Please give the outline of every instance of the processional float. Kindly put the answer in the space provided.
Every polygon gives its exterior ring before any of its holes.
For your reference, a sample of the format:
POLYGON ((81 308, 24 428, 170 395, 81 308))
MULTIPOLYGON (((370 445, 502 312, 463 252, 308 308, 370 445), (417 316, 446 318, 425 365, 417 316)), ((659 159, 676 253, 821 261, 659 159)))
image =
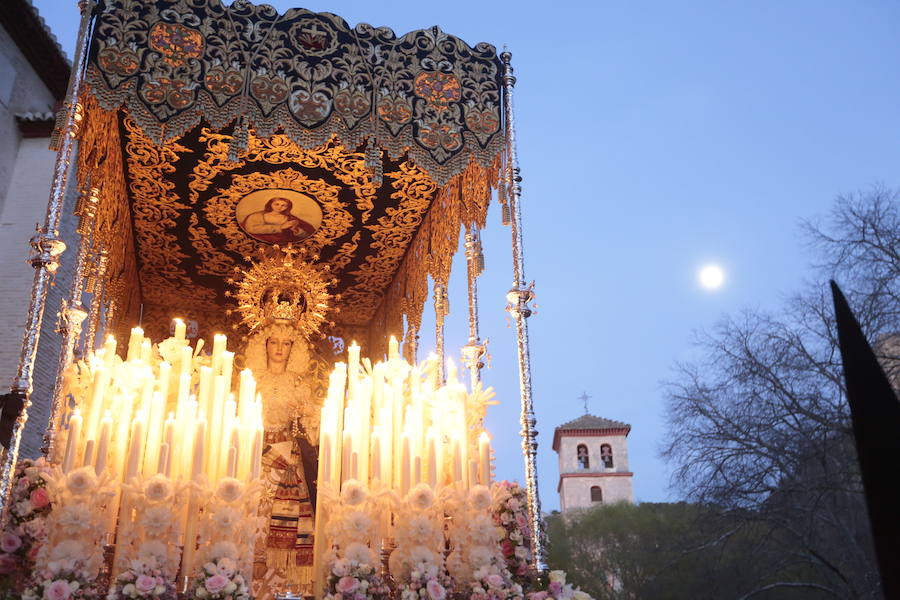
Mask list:
MULTIPOLYGON (((486 345, 479 337, 477 279, 483 267, 480 236, 493 193, 512 235, 513 285, 505 300, 516 327, 526 494, 520 515, 514 491, 494 494, 525 533, 531 574, 545 571, 527 324, 533 292, 525 281, 512 96, 515 80, 509 54, 483 43, 473 47, 435 27, 397 37, 390 29, 348 24, 335 15, 296 9, 284 13, 238 0, 226 7, 220 0, 84 1, 74 69, 54 140, 58 150, 45 224, 32 240, 35 275, 19 369, 2 411, 16 415, 0 478, 4 525, 25 520, 13 498, 46 487, 56 513, 88 488, 107 511, 99 523, 86 518, 85 530, 103 537, 104 565, 114 579, 141 543, 156 542, 160 561, 119 581, 119 589, 155 578, 228 576, 196 597, 238 597, 254 550, 246 547, 224 567, 210 553, 216 544, 251 539, 263 529, 253 507, 265 494, 259 465, 263 446, 271 446, 254 377, 219 334, 237 328, 237 339, 273 323, 305 320, 307 401, 316 407, 318 468, 308 479, 319 493, 312 578, 330 594, 360 594, 348 577, 377 597, 391 592, 378 573, 349 572, 375 562, 410 588, 440 592, 415 566, 446 562, 461 577, 486 577, 491 556, 470 557, 461 549, 496 531, 481 514, 491 507, 491 450, 482 420, 489 395, 479 381, 486 345), (53 398, 30 398, 48 289, 66 248, 59 225, 70 214, 77 218, 73 284, 60 312, 61 349, 53 398), (470 378, 468 391, 453 367, 445 368, 443 332, 449 273, 461 232, 466 246, 469 338, 461 353, 470 378), (17 465, 19 442, 31 402, 51 403, 44 451, 51 463, 17 465), (437 354, 417 365, 418 343, 429 278, 433 281, 437 354), (174 521, 157 531, 145 516, 165 504, 174 521), (65 205, 69 188, 79 191, 74 207, 65 205), (228 539, 228 517, 241 525, 228 539), (158 545, 178 547, 174 559, 158 545)), ((56 532, 64 542, 79 536, 56 532)))

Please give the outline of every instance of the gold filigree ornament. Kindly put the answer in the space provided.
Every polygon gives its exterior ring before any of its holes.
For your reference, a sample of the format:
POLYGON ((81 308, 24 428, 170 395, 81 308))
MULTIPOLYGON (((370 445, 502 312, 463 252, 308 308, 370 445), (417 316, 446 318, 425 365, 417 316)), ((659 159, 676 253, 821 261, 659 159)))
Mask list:
POLYGON ((331 306, 331 299, 338 300, 339 296, 333 295, 327 290, 338 282, 330 274, 331 267, 327 264, 315 265, 318 257, 306 248, 273 245, 271 249, 261 248, 259 252, 259 260, 255 262, 248 256, 244 259, 252 265, 245 269, 235 266, 235 271, 241 276, 239 280, 228 279, 235 289, 225 293, 235 299, 238 305, 235 311, 241 315, 240 324, 246 327, 249 335, 275 324, 288 325, 300 332, 307 340, 322 334, 320 330, 323 325, 335 326, 327 318, 330 311, 339 309, 331 306))

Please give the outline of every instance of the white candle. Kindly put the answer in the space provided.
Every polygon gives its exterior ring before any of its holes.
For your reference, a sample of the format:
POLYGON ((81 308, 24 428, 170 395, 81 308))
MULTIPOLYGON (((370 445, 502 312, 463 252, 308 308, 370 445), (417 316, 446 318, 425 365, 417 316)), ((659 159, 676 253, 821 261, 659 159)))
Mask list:
POLYGON ((347 386, 351 403, 355 398, 355 394, 359 376, 359 368, 360 348, 354 340, 348 348, 347 386))
POLYGON ((352 452, 351 457, 351 469, 350 467, 351 474, 351 478, 358 481, 359 479, 359 457, 357 452, 352 452))
POLYGON ((160 447, 163 442, 163 430, 165 418, 165 412, 166 404, 164 395, 158 391, 153 394, 151 401, 150 410, 147 424, 148 434, 145 454, 144 471, 145 474, 152 474, 159 463, 159 455, 160 447))
POLYGON ((184 341, 186 338, 186 325, 184 321, 180 318, 173 319, 174 327, 174 336, 177 340, 184 341))
POLYGON ((229 390, 231 387, 234 354, 234 352, 227 351, 223 351, 221 356, 222 374, 224 377, 229 390))
POLYGON ((97 451, 95 466, 95 474, 100 475, 106 467, 108 456, 109 445, 112 427, 112 417, 109 411, 106 411, 104 418, 102 419, 100 427, 99 440, 96 447, 97 451))
POLYGON ((165 422, 164 426, 163 441, 163 447, 166 451, 161 450, 162 457, 159 462, 164 467, 160 469, 168 476, 170 476, 172 467, 171 463, 171 459, 173 448, 176 423, 174 413, 170 412, 168 417, 165 422))
POLYGON ((113 366, 116 353, 117 343, 115 337, 112 335, 108 335, 106 339, 103 348, 103 356, 105 365, 108 369, 113 366))
POLYGON ((401 467, 400 480, 400 486, 401 494, 405 496, 408 492, 410 487, 410 479, 411 475, 410 470, 410 441, 408 431, 403 431, 401 438, 400 467, 401 467))
POLYGON ((202 474, 205 464, 205 444, 207 424, 206 418, 202 415, 196 420, 193 442, 193 459, 191 473, 191 478, 194 482, 202 474))
POLYGON ((233 446, 231 446, 228 451, 227 468, 227 476, 233 478, 237 476, 237 449, 233 446))
POLYGON ((189 345, 182 346, 180 357, 180 376, 190 378, 191 370, 192 366, 193 350, 189 345))
POLYGON ((218 375, 221 374, 221 366, 222 352, 224 352, 226 348, 227 339, 225 335, 221 334, 215 334, 214 336, 211 363, 214 374, 218 375))
POLYGON ((83 419, 79 410, 76 406, 69 420, 68 431, 68 435, 63 462, 63 471, 67 473, 71 470, 74 464, 78 450, 79 439, 82 427, 83 419))
POLYGON ((126 482, 137 476, 142 456, 144 446, 143 435, 143 422, 141 416, 137 415, 132 422, 130 449, 127 463, 126 474, 126 482))
POLYGON ((168 454, 168 444, 164 443, 160 446, 159 458, 157 468, 157 473, 162 474, 166 474, 168 470, 167 460, 168 454))
POLYGON ((131 328, 131 332, 126 359, 128 361, 137 360, 140 356, 140 351, 143 340, 143 330, 139 327, 131 328))
POLYGON ((473 486, 477 484, 478 480, 478 463, 475 459, 469 460, 468 479, 468 486, 473 486))
POLYGON ((151 343, 149 339, 144 339, 141 344, 140 349, 140 360, 146 364, 149 364, 151 360, 152 348, 151 343))
POLYGON ((388 356, 389 360, 400 359, 399 350, 399 345, 396 337, 392 335, 389 339, 388 352, 388 356))
POLYGON ((261 426, 256 431, 254 435, 252 449, 252 464, 250 476, 251 480, 259 479, 261 462, 262 446, 262 436, 263 434, 261 426))
POLYGON ((377 426, 372 430, 371 441, 372 471, 372 481, 381 481, 381 436, 380 431, 377 426))
POLYGON ((341 478, 342 482, 352 478, 351 469, 351 457, 353 444, 352 443, 352 433, 348 430, 345 429, 343 433, 342 461, 341 478))
POLYGON ((162 396, 164 405, 167 397, 172 367, 171 364, 166 361, 162 361, 159 365, 159 373, 157 381, 157 390, 162 396))
POLYGON ((414 479, 415 484, 417 485, 422 482, 422 460, 420 456, 415 456, 414 461, 413 473, 414 479))
POLYGON ((487 432, 483 431, 479 437, 479 460, 481 467, 481 474, 480 483, 490 487, 491 477, 490 448, 490 439, 487 432))
POLYGON ((428 483, 432 488, 436 487, 438 479, 437 468, 437 450, 436 435, 433 427, 429 427, 427 438, 427 446, 426 450, 428 483))
POLYGON ((463 481, 463 467, 461 445, 458 437, 454 437, 453 442, 453 478, 454 482, 459 482, 463 481))

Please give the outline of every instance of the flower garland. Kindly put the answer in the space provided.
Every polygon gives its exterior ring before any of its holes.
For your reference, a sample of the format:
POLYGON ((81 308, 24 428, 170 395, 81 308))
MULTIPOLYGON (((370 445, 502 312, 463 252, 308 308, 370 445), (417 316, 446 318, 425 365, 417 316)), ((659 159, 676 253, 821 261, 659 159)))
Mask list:
POLYGON ((501 481, 493 484, 491 509, 495 523, 504 531, 500 541, 501 549, 507 568, 518 583, 526 586, 533 582, 529 572, 530 554, 530 542, 527 506, 527 494, 525 489, 515 482, 501 481))
POLYGON ((33 567, 36 556, 41 547, 46 541, 46 518, 51 510, 51 501, 43 474, 49 472, 49 466, 43 458, 37 460, 27 459, 20 460, 17 464, 10 499, 10 516, 8 525, 0 535, 0 598, 18 598, 22 591, 22 584, 33 567))
POLYGON ((64 559, 49 562, 47 567, 33 573, 31 583, 22 591, 21 600, 67 600, 71 598, 89 600, 100 598, 102 593, 98 588, 95 581, 96 575, 86 565, 84 561, 73 559, 64 559))
POLYGON ((191 598, 203 600, 250 600, 250 592, 245 579, 237 568, 237 564, 233 559, 226 556, 222 556, 205 563, 190 585, 191 598))
POLYGON ((523 596, 522 586, 512 580, 508 570, 496 564, 490 564, 478 568, 473 575, 474 579, 471 584, 472 592, 468 600, 521 600, 523 596))
POLYGON ((175 588, 165 574, 158 561, 154 556, 143 560, 139 559, 131 561, 128 569, 118 575, 113 588, 107 596, 107 600, 139 599, 144 600, 177 600, 175 588))

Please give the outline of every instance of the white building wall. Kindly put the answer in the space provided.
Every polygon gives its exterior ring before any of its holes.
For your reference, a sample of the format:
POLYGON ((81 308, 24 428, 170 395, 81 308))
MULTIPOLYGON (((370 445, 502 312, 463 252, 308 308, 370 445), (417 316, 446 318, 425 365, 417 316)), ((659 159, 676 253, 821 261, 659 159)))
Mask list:
POLYGON ((626 435, 614 435, 580 434, 561 431, 559 444, 560 502, 562 511, 593 506, 590 493, 591 486, 599 486, 602 491, 603 503, 634 502, 631 471, 628 463, 627 440, 626 435), (601 448, 602 444, 610 444, 613 455, 613 469, 606 469, 601 460, 601 448), (579 467, 577 459, 577 447, 582 444, 588 448, 589 468, 583 469, 579 467))

